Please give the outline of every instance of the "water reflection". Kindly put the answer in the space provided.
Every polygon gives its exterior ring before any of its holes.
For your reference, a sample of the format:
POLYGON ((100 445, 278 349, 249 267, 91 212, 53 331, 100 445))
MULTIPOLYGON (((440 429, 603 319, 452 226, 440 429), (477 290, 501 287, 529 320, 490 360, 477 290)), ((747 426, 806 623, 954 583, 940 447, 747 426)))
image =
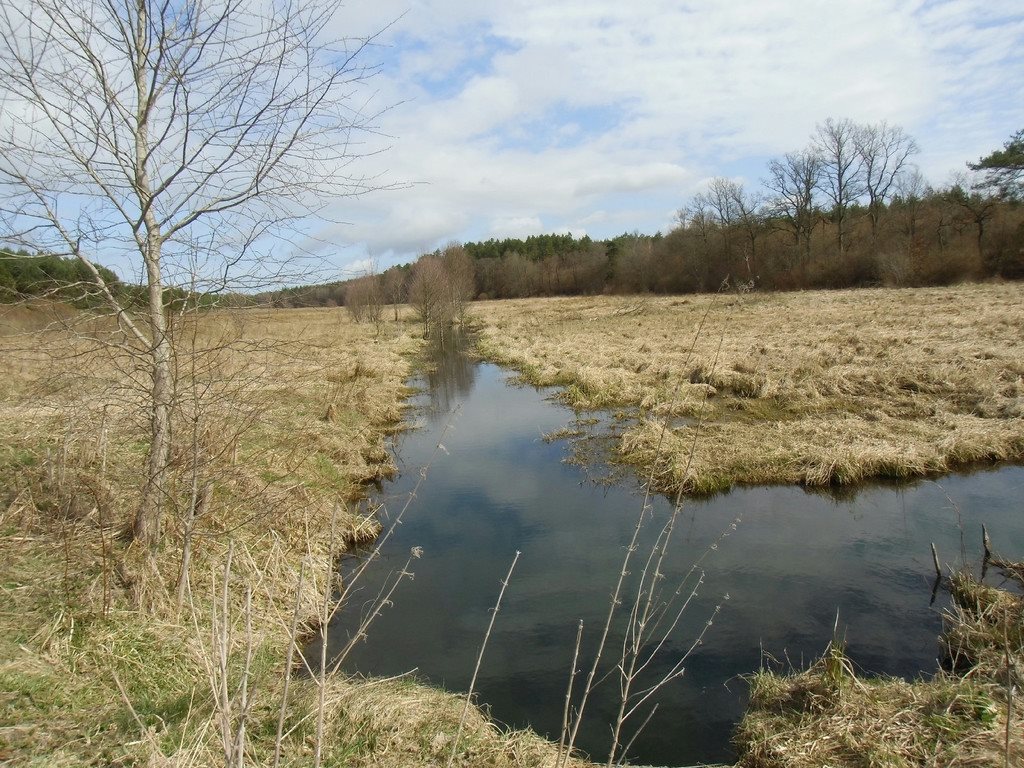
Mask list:
POLYGON ((453 328, 447 335, 433 337, 426 353, 429 362, 426 373, 413 384, 425 385, 425 394, 429 402, 422 411, 433 425, 446 418, 459 400, 469 394, 475 382, 476 372, 476 363, 465 354, 469 341, 464 333, 457 328, 453 328))
MULTIPOLYGON (((351 630, 351 617, 375 596, 388 571, 403 564, 411 546, 424 547, 424 558, 415 562, 415 580, 403 585, 394 603, 348 660, 348 668, 382 676, 415 669, 431 683, 464 691, 502 578, 516 550, 523 552, 489 645, 478 683, 479 697, 499 720, 514 727, 528 725, 557 739, 577 620, 585 620, 584 653, 592 651, 641 502, 635 480, 602 487, 588 481, 580 468, 564 462, 570 451, 565 443, 542 438, 572 421, 574 414, 531 388, 514 386, 500 368, 447 357, 438 362, 433 387, 417 398, 431 426, 401 436, 402 475, 386 489, 386 509, 403 502, 444 431, 447 454, 435 462, 372 578, 364 582, 348 616, 331 627, 331 643, 340 644, 351 630)), ((910 676, 935 669, 944 593, 930 606, 933 572, 929 544, 933 540, 947 563, 959 557, 962 530, 967 557, 980 562, 980 523, 984 520, 1002 552, 1024 552, 1024 517, 1019 513, 1024 469, 1011 467, 898 488, 870 487, 848 500, 813 494, 794 487, 744 488, 719 497, 686 503, 666 569, 678 579, 739 515, 743 522, 705 562, 705 586, 653 673, 666 669, 684 653, 718 604, 723 608, 705 642, 687 663, 687 675, 664 690, 656 715, 630 753, 636 762, 669 765, 730 759, 730 731, 742 712, 746 689, 740 676, 755 670, 766 656, 798 666, 820 654, 831 637, 838 612, 854 662, 865 671, 910 676)), ((615 681, 609 681, 591 704, 578 745, 599 758, 608 749, 608 724, 616 704, 615 681)), ((655 499, 642 545, 649 545, 672 509, 664 499, 655 499)))

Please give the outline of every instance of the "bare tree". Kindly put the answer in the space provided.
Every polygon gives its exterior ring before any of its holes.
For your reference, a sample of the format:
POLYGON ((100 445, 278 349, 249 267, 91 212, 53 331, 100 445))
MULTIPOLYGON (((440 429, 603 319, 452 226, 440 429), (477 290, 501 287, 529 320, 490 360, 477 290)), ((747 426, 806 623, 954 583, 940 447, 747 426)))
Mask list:
POLYGON ((4 103, 5 126, 0 136, 0 231, 4 241, 79 259, 87 268, 146 372, 151 441, 133 535, 152 549, 160 542, 161 514, 168 488, 175 362, 166 304, 168 287, 183 286, 190 291, 216 291, 239 281, 267 282, 287 269, 278 237, 330 198, 366 192, 375 181, 348 174, 354 132, 370 129, 373 117, 360 111, 357 90, 373 70, 357 63, 369 40, 329 40, 327 35, 335 4, 313 0, 295 3, 228 0, 161 2, 154 0, 34 0, 30 3, 4 3, 0 12, 0 98, 4 103), (146 287, 143 307, 124 302, 96 266, 95 258, 129 265, 146 287))
POLYGON ((445 329, 464 320, 466 306, 475 294, 475 266, 472 258, 459 243, 450 243, 444 250, 422 256, 413 267, 408 293, 409 303, 423 323, 425 332, 438 332, 443 336, 445 329))
POLYGON ((721 228, 725 230, 731 227, 738 217, 735 202, 736 195, 735 188, 737 184, 729 179, 721 177, 715 177, 710 181, 707 192, 703 194, 707 207, 713 212, 721 228))
POLYGON ((822 171, 822 164, 818 154, 806 148, 802 152, 788 153, 782 158, 770 160, 768 167, 769 175, 763 184, 775 195, 768 203, 770 213, 785 221, 793 236, 795 245, 803 244, 803 263, 810 262, 811 238, 816 222, 815 211, 815 192, 818 187, 822 171))
POLYGON ((899 208, 902 213, 903 232, 911 243, 918 236, 918 227, 922 212, 924 199, 932 193, 927 181, 919 169, 911 166, 907 173, 901 174, 897 177, 894 199, 899 204, 899 208))
POLYGON ((885 205, 897 189, 898 178, 908 169, 911 156, 919 151, 914 139, 898 126, 893 126, 883 121, 879 124, 859 126, 855 133, 854 142, 863 172, 863 187, 868 197, 868 207, 873 242, 877 239, 879 221, 885 205))
POLYGON ((714 217, 704 194, 698 194, 692 198, 690 204, 677 212, 677 217, 681 225, 696 232, 700 244, 693 258, 689 260, 690 271, 696 290, 701 291, 706 290, 709 281, 710 263, 710 234, 714 226, 714 217))
POLYGON ((345 306, 352 318, 358 323, 365 319, 375 324, 379 324, 382 320, 383 306, 383 294, 381 276, 371 273, 351 281, 346 286, 344 292, 345 306))
POLYGON ((423 324, 425 333, 447 321, 446 312, 446 277, 441 259, 435 255, 424 255, 414 265, 408 293, 409 303, 423 324))
POLYGON ((394 312, 394 320, 397 322, 399 318, 398 309, 398 305, 403 302, 406 292, 406 271, 401 267, 396 266, 385 271, 382 275, 382 289, 384 296, 388 302, 392 304, 394 312))
POLYGON ((747 277, 753 280, 757 275, 757 258, 756 243, 764 228, 763 196, 757 193, 748 193, 742 184, 733 182, 728 190, 732 199, 736 222, 743 231, 747 241, 747 249, 744 254, 744 260, 747 270, 747 277))
POLYGON ((864 193, 863 168, 857 145, 857 139, 860 129, 856 123, 848 119, 838 121, 828 118, 823 124, 819 124, 813 137, 813 148, 820 158, 821 172, 818 181, 818 188, 831 204, 833 220, 837 228, 838 257, 843 257, 847 248, 847 235, 846 220, 848 207, 864 193))
POLYGON ((475 265, 472 257, 468 254, 460 243, 452 242, 441 252, 441 259, 446 279, 447 293, 446 299, 450 306, 448 313, 451 319, 456 319, 461 323, 464 319, 468 303, 474 298, 476 291, 476 282, 475 265))

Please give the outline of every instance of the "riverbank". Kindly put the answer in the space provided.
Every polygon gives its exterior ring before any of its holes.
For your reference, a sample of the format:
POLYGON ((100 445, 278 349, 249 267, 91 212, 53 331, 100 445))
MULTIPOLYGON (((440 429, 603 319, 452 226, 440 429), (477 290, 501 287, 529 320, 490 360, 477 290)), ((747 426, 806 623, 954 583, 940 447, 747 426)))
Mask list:
MULTIPOLYGON (((1024 760, 1024 710, 1019 695, 1024 686, 1024 599, 1020 594, 986 585, 965 571, 958 571, 947 580, 954 601, 941 638, 943 665, 935 674, 915 681, 859 676, 837 640, 813 666, 785 675, 764 669, 752 677, 749 709, 734 737, 741 756, 736 768, 816 768, 820 766, 1020 766, 1024 760)), ((1006 578, 1024 587, 1024 563, 999 561, 1006 578)))
POLYGON ((641 419, 621 432, 617 456, 651 474, 660 491, 711 493, 739 484, 797 483, 812 486, 849 485, 873 478, 906 478, 944 472, 973 462, 1024 459, 1024 295, 1022 282, 921 289, 894 289, 701 295, 685 297, 589 297, 515 300, 474 304, 474 314, 483 324, 479 349, 485 358, 516 369, 531 385, 563 387, 562 400, 579 409, 618 408, 640 409, 641 419))
MULTIPOLYGON (((0 553, 3 562, 0 604, 0 761, 7 765, 221 765, 243 753, 245 765, 414 766, 444 764, 451 753, 465 698, 421 686, 410 679, 363 681, 330 675, 322 687, 316 680, 318 659, 307 660, 314 674, 287 674, 293 626, 300 641, 316 631, 332 590, 335 559, 349 542, 372 539, 380 527, 363 500, 365 487, 394 470, 384 438, 400 426, 413 358, 421 346, 415 323, 354 324, 342 309, 221 312, 204 315, 197 326, 180 329, 176 342, 188 351, 180 377, 174 460, 175 485, 166 499, 164 542, 157 556, 158 577, 139 578, 144 557, 122 538, 135 509, 147 429, 138 407, 140 378, 130 356, 98 345, 113 329, 104 322, 48 305, 7 309, 0 316, 0 346, 6 369, 0 389, 0 553), (191 542, 188 589, 177 591, 185 539, 191 542)), ((472 707, 455 754, 455 765, 530 766, 553 761, 555 747, 528 732, 503 733, 472 707)))

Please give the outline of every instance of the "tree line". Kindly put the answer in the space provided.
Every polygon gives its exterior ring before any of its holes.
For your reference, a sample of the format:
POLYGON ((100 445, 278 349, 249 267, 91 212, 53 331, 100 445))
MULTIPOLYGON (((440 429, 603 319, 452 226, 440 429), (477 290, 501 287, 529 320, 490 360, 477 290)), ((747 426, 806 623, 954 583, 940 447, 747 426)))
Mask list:
MULTIPOLYGON (((80 309, 98 309, 108 307, 108 298, 97 284, 94 275, 81 259, 46 253, 33 253, 24 249, 10 250, 0 248, 0 304, 10 304, 33 299, 45 299, 63 302, 80 309)), ((186 302, 190 307, 201 309, 227 305, 236 306, 254 305, 254 298, 237 294, 221 294, 193 291, 183 287, 169 286, 164 289, 162 299, 164 307, 180 309, 186 302)), ((113 270, 95 262, 94 267, 113 298, 126 308, 138 309, 145 306, 147 299, 145 286, 123 281, 113 270)))
MULTIPOLYGON (((421 256, 416 262, 333 283, 288 288, 254 295, 205 296, 197 300, 200 305, 346 306, 357 321, 380 322, 386 309, 409 301, 427 325, 449 323, 462 316, 467 300, 641 292, 682 293, 716 290, 723 282, 769 290, 871 286, 921 286, 987 278, 1024 279, 1024 210, 1021 206, 1024 131, 1017 131, 1003 148, 974 163, 944 186, 931 186, 911 162, 918 144, 898 126, 827 120, 818 126, 806 147, 769 160, 761 186, 751 190, 733 179, 714 177, 677 212, 677 225, 667 234, 626 233, 603 241, 564 233, 453 244, 421 256)), ((27 296, 52 296, 83 307, 98 303, 94 280, 78 259, 19 251, 0 252, 0 301, 9 302, 27 296)), ((98 267, 115 294, 131 305, 145 301, 141 287, 122 282, 110 269, 98 267)), ((167 288, 164 302, 185 301, 185 291, 167 288)))
MULTIPOLYGON (((667 235, 627 233, 605 240, 555 233, 450 245, 422 256, 416 262, 347 280, 249 295, 203 296, 199 305, 346 306, 356 320, 380 321, 386 307, 411 302, 427 326, 460 318, 467 300, 631 292, 683 293, 713 290, 726 281, 766 290, 785 289, 932 285, 995 277, 1017 279, 1024 277, 1024 210, 1021 206, 1024 131, 1018 131, 1002 148, 968 166, 974 175, 960 174, 945 186, 931 186, 910 161, 918 150, 914 139, 897 126, 828 120, 819 125, 808 146, 770 160, 760 188, 750 190, 733 179, 714 177, 677 212, 677 225, 667 235)), ((93 276, 78 259, 10 250, 0 252, 0 303, 37 295, 54 297, 84 308, 100 303, 93 276)), ((121 281, 110 269, 97 267, 116 296, 132 306, 146 301, 142 287, 121 281)), ((186 300, 186 291, 168 287, 163 301, 170 304, 186 300)))
MULTIPOLYGON (((27 297, 54 298, 83 308, 100 304, 101 300, 96 296, 95 282, 91 273, 79 260, 47 254, 35 254, 23 249, 13 250, 0 250, 0 303, 10 303, 27 297)), ((98 266, 103 278, 120 293, 128 289, 109 268, 98 266)))
POLYGON ((421 257, 416 264, 390 268, 382 273, 327 285, 289 289, 264 296, 279 306, 348 305, 357 319, 380 318, 379 306, 399 303, 422 293, 428 271, 440 280, 436 265, 458 252, 465 265, 456 270, 460 293, 480 299, 637 292, 682 293, 716 290, 723 282, 766 290, 884 286, 923 286, 991 278, 1024 279, 1024 209, 1020 205, 1024 183, 1024 131, 1019 131, 1004 145, 940 187, 929 184, 912 162, 919 146, 900 126, 829 119, 818 125, 807 146, 769 160, 759 187, 750 190, 734 179, 714 177, 677 212, 677 224, 667 235, 628 233, 606 240, 552 234, 452 245, 421 257))

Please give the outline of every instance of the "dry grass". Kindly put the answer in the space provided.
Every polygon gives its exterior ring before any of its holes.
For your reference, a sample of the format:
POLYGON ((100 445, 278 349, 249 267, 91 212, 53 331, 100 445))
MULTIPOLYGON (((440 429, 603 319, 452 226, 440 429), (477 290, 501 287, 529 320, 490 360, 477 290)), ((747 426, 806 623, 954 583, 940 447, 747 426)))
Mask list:
POLYGON ((960 572, 950 581, 954 601, 942 639, 953 672, 940 672, 931 680, 858 679, 840 650, 832 648, 810 670, 787 676, 764 670, 753 677, 749 709, 736 733, 743 768, 808 768, 826 765, 844 768, 882 766, 1018 766, 1024 763, 1024 710, 1019 701, 1024 672, 1024 598, 986 586, 960 572))
POLYGON ((660 489, 712 492, 740 483, 801 483, 814 486, 853 483, 872 477, 905 477, 944 471, 977 460, 1021 460, 1024 449, 1024 284, 1008 283, 941 288, 672 297, 605 297, 537 299, 476 304, 473 311, 483 325, 481 351, 489 359, 514 367, 532 384, 563 386, 562 399, 576 408, 635 407, 641 419, 625 431, 617 448, 623 460, 653 468, 660 489), (699 430, 693 461, 688 461, 695 430, 699 430))
MULTIPOLYGON (((177 344, 200 350, 197 367, 182 368, 174 453, 175 486, 169 492, 164 544, 157 557, 159 578, 138 578, 144 558, 121 538, 135 509, 146 446, 146 423, 140 414, 139 375, 128 354, 110 355, 80 334, 49 325, 54 309, 34 306, 0 314, 0 585, 0 764, 16 766, 112 765, 183 766, 225 764, 220 723, 238 724, 217 707, 210 683, 218 620, 213 610, 229 547, 234 553, 228 592, 230 632, 227 677, 234 692, 248 669, 245 765, 272 765, 292 617, 298 600, 299 632, 313 632, 334 561, 346 542, 373 538, 380 525, 361 502, 366 484, 393 471, 384 436, 399 426, 412 358, 422 345, 411 322, 357 325, 341 310, 217 311, 178 331, 177 344), (212 486, 209 505, 194 526, 190 595, 179 613, 174 594, 193 475, 212 486), (245 591, 252 590, 251 631, 245 631, 245 591)), ((281 766, 311 766, 319 739, 323 765, 412 766, 442 764, 451 751, 463 698, 403 681, 358 681, 336 676, 321 690, 314 679, 292 679, 281 766), (315 728, 321 693, 327 718, 322 739, 315 728)), ((456 751, 458 765, 528 766, 554 763, 555 747, 528 733, 502 733, 475 710, 456 751)), ((73 320, 92 337, 113 331, 109 323, 57 308, 57 320, 73 320)))

